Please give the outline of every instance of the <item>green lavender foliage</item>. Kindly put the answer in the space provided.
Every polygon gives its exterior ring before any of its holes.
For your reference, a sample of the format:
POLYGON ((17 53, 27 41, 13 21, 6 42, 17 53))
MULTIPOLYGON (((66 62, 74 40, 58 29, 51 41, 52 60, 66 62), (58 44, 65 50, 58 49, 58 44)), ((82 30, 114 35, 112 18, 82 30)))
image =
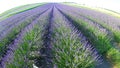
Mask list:
POLYGON ((54 38, 53 46, 54 44, 53 48, 53 52, 55 57, 54 56, 53 62, 55 65, 56 66, 59 68, 94 68, 95 62, 94 64, 95 60, 92 57, 90 53, 87 49, 84 49, 82 44, 80 42, 81 39, 78 36, 75 31, 71 29, 70 26, 67 25, 66 23, 67 23, 59 14, 59 13, 54 14, 57 16, 54 18, 55 22, 53 23, 55 23, 54 27, 53 40, 54 38))

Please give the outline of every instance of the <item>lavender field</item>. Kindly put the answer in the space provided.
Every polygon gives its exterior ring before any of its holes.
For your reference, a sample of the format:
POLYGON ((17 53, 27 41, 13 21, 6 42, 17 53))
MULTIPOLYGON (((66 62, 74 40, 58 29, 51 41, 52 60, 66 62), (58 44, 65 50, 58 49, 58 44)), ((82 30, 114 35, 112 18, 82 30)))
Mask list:
POLYGON ((64 3, 46 3, 42 4, 38 4, 27 7, 19 7, 16 9, 7 11, 6 13, 0 15, 0 68, 120 68, 120 18, 109 14, 98 11, 83 7, 78 7, 64 3))

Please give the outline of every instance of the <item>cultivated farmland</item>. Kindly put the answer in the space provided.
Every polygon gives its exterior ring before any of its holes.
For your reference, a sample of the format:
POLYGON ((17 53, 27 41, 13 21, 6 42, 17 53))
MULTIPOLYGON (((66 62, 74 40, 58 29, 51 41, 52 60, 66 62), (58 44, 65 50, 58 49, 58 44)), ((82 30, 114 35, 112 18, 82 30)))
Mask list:
POLYGON ((0 68, 52 68, 120 68, 120 18, 109 14, 91 9, 90 8, 80 7, 66 3, 43 3, 41 4, 34 4, 26 6, 15 8, 4 13, 0 15, 0 68))

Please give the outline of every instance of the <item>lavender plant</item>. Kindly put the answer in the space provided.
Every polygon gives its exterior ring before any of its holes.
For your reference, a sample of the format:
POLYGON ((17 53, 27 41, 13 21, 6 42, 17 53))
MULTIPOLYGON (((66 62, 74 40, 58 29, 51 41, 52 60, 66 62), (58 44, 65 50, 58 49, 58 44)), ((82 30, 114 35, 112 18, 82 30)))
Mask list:
POLYGON ((11 59, 14 59, 10 61, 12 62, 6 62, 7 66, 6 67, 12 68, 16 67, 20 67, 22 68, 27 67, 32 68, 33 66, 34 63, 35 65, 35 60, 38 58, 40 58, 39 51, 41 47, 42 43, 41 34, 42 34, 42 30, 44 26, 47 22, 46 23, 48 16, 47 18, 48 12, 48 11, 46 12, 40 16, 37 20, 33 21, 34 22, 27 27, 26 28, 23 33, 24 33, 24 34, 20 40, 22 41, 18 43, 20 44, 17 44, 17 46, 18 46, 16 50, 14 50, 14 57, 11 59))
MULTIPOLYGON (((68 11, 62 10, 65 8, 60 9, 65 12, 62 12, 67 18, 73 22, 75 22, 73 24, 78 27, 78 30, 79 28, 82 32, 82 34, 83 32, 85 36, 86 34, 86 36, 93 45, 97 45, 98 46, 94 46, 99 50, 99 52, 107 57, 108 57, 109 52, 110 53, 111 53, 112 56, 113 54, 115 55, 113 56, 117 58, 113 59, 114 60, 110 61, 111 60, 113 57, 111 57, 111 59, 109 58, 108 58, 109 62, 113 63, 114 64, 115 62, 117 66, 118 64, 117 68, 118 66, 119 68, 119 61, 116 61, 120 59, 120 58, 117 57, 119 54, 120 56, 120 53, 118 53, 118 50, 113 47, 109 38, 104 34, 98 33, 95 28, 94 28, 90 26, 88 26, 88 23, 81 19, 77 18, 77 15, 68 13, 68 11)), ((109 56, 110 57, 110 55, 109 56)))
POLYGON ((33 4, 29 4, 17 7, 11 9, 6 11, 1 14, 0 15, 0 21, 10 17, 16 14, 30 10, 36 8, 45 4, 46 3, 37 3, 33 4))
POLYGON ((92 48, 89 43, 87 44, 85 40, 83 41, 84 38, 80 36, 82 36, 81 33, 80 33, 71 26, 69 24, 67 20, 56 10, 54 12, 54 24, 55 22, 54 27, 55 27, 54 30, 54 37, 53 46, 54 44, 53 48, 54 56, 55 56, 53 60, 53 62, 55 65, 55 67, 60 68, 64 68, 62 67, 69 68, 93 68, 95 66, 95 62, 100 61, 100 57, 97 52, 97 50, 95 55, 95 52, 93 52, 92 48), (93 56, 90 54, 94 54, 94 56, 93 56))
MULTIPOLYGON (((28 18, 28 20, 24 21, 24 22, 17 26, 14 26, 14 27, 10 33, 8 33, 9 35, 8 35, 4 38, 1 40, 0 44, 0 48, 1 52, 0 53, 1 53, 0 58, 1 60, 1 58, 4 54, 6 51, 8 45, 9 47, 9 44, 13 42, 16 37, 21 31, 23 28, 30 24, 31 24, 31 22, 35 20, 38 16, 45 12, 47 10, 43 10, 45 11, 42 11, 38 14, 33 16, 33 17, 28 18)), ((7 34, 7 33, 6 33, 6 34, 7 34)))
POLYGON ((111 67, 116 68, 114 67, 119 68, 120 66, 120 57, 119 49, 116 49, 113 45, 113 43, 119 43, 119 30, 119 19, 111 17, 112 16, 106 15, 102 13, 87 9, 82 8, 78 8, 72 7, 65 5, 53 3, 49 3, 24 12, 22 12, 12 16, 7 19, 0 22, 0 68, 32 68, 36 66, 36 67, 41 68, 109 68, 111 67), (112 25, 113 21, 117 22, 112 25), (115 27, 114 29, 112 28, 115 27))
POLYGON ((65 6, 65 7, 70 9, 68 10, 75 10, 72 12, 78 13, 78 14, 83 16, 99 24, 105 28, 109 31, 109 34, 113 33, 111 34, 113 34, 112 38, 113 36, 113 43, 118 43, 115 45, 119 45, 120 41, 120 36, 119 38, 120 32, 120 27, 119 29, 120 23, 118 22, 120 22, 119 18, 113 17, 115 16, 108 15, 104 13, 99 12, 92 10, 84 8, 73 8, 75 7, 68 8, 71 6, 65 6))

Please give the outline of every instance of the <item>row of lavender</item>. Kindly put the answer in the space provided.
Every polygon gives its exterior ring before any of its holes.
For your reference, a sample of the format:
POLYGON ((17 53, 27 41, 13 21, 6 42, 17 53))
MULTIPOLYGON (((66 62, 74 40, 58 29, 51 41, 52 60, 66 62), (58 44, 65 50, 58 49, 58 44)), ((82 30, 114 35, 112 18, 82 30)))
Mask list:
MULTIPOLYGON (((17 14, 2 21, 0 21, 0 26, 1 30, 0 28, 0 33, 5 32, 2 30, 10 29, 8 28, 14 25, 12 24, 18 23, 24 21, 25 18, 29 18, 27 17, 40 13, 38 12, 42 12, 39 10, 46 10, 43 8, 47 8, 47 5, 50 6, 49 4, 45 5, 44 5, 40 7, 34 8, 34 9, 23 12, 17 14), (34 13, 35 13, 36 14, 34 14, 34 13)), ((49 8, 49 7, 48 6, 48 8, 49 8)))
MULTIPOLYGON (((112 36, 115 34, 111 32, 114 32, 112 31, 101 24, 96 22, 96 20, 93 20, 89 18, 86 16, 84 15, 88 14, 90 14, 85 12, 89 11, 84 9, 84 13, 83 14, 83 9, 73 8, 75 7, 70 7, 65 5, 57 4, 57 8, 58 7, 60 12, 64 15, 70 20, 71 20, 76 27, 78 27, 78 29, 82 31, 82 32, 93 45, 98 49, 99 53, 100 53, 104 56, 110 61, 108 62, 111 62, 113 66, 119 68, 120 66, 119 67, 120 61, 119 62, 120 58, 119 56, 120 56, 119 50, 117 50, 114 46, 112 42, 114 41, 110 40, 114 38, 112 36)), ((113 24, 117 24, 117 25, 116 28, 117 28, 118 25, 119 26, 119 22, 118 20, 118 24, 116 23, 113 24)), ((114 29, 118 31, 120 29, 116 29, 114 29)), ((98 12, 96 15, 99 14, 98 12)), ((98 18, 100 17, 95 17, 98 18)), ((115 25, 110 25, 113 26, 115 25)))
POLYGON ((101 56, 100 56, 95 48, 87 41, 85 36, 83 36, 83 35, 76 27, 72 25, 72 22, 71 22, 64 16, 58 11, 59 10, 55 8, 54 11, 53 20, 54 18, 53 33, 53 57, 54 55, 53 62, 55 67, 58 68, 64 68, 62 67, 69 68, 95 68, 95 66, 101 64, 102 62, 101 56))
POLYGON ((1 57, 4 56, 4 55, 7 50, 7 46, 8 46, 13 43, 11 42, 14 42, 14 39, 17 38, 17 37, 24 28, 30 24, 31 24, 32 20, 33 21, 43 13, 47 10, 48 6, 47 8, 47 4, 46 6, 42 6, 37 9, 36 8, 36 13, 34 14, 31 13, 35 12, 35 9, 34 9, 29 12, 27 10, 26 14, 25 11, 22 15, 22 13, 19 15, 20 14, 16 15, 15 14, 15 19, 13 15, 13 17, 5 20, 0 23, 1 24, 3 23, 7 25, 4 26, 3 24, 2 26, 6 27, 4 29, 4 31, 3 29, 1 33, 0 34, 0 59, 1 61, 1 57), (26 16, 26 17, 25 19, 23 16, 25 16, 26 16), (23 20, 21 20, 22 16, 23 18, 23 20), (30 16, 27 17, 27 16, 28 14, 30 16))
MULTIPOLYGON (((5 51, 1 57, 0 62, 0 67, 3 68, 33 68, 33 66, 35 66, 45 68, 68 68, 93 68, 96 66, 97 66, 102 63, 102 61, 101 57, 98 53, 98 50, 91 45, 89 41, 84 35, 84 33, 80 33, 82 32, 74 25, 73 26, 73 22, 71 21, 63 15, 58 10, 55 6, 59 7, 55 4, 48 4, 50 5, 45 5, 44 9, 41 11, 39 11, 27 18, 26 19, 30 20, 22 23, 25 23, 22 25, 18 25, 21 26, 17 28, 15 24, 13 28, 10 26, 13 29, 19 33, 15 34, 17 35, 13 34, 14 38, 11 36, 11 38, 13 38, 11 42, 9 35, 8 38, 9 43, 4 43, 4 45, 2 44, 1 46, 5 46, 5 48, 1 48, 1 50, 5 51), (26 23, 29 23, 25 25, 24 25, 26 23), (50 9, 47 8, 49 7, 50 9)), ((14 33, 11 29, 9 33, 14 33)), ((8 23, 11 23, 13 21, 8 21, 8 23)), ((41 10, 40 9, 36 8, 37 10, 41 10)), ((33 10, 37 11, 35 9, 33 10)), ((17 19, 12 19, 15 20, 17 19)), ((3 40, 5 39, 0 39, 3 40)), ((27 11, 26 13, 28 13, 27 11)), ((16 23, 18 23, 17 21, 16 23)), ((4 42, 6 42, 5 40, 4 42)))
POLYGON ((4 68, 18 68, 16 67, 22 68, 27 67, 32 68, 32 64, 35 63, 36 58, 37 59, 39 59, 39 49, 42 47, 39 45, 42 45, 41 35, 43 34, 40 34, 44 32, 42 32, 45 25, 48 21, 47 22, 48 16, 47 18, 49 11, 50 13, 50 10, 48 11, 43 14, 38 18, 35 19, 37 20, 32 21, 32 23, 26 27, 21 31, 19 36, 14 40, 13 45, 12 43, 9 47, 8 45, 9 50, 8 50, 6 55, 2 58, 1 63, 1 67, 4 68))
MULTIPOLYGON (((28 17, 19 23, 22 23, 17 25, 19 26, 12 25, 12 26, 8 28, 13 28, 9 31, 8 35, 6 32, 7 36, 8 37, 4 36, 6 37, 2 39, 1 37, 0 48, 1 49, 0 52, 1 50, 0 54, 1 52, 0 57, 0 65, 1 65, 0 67, 2 68, 6 68, 6 64, 9 64, 10 63, 10 66, 12 66, 11 61, 11 59, 14 59, 12 58, 15 54, 15 61, 17 60, 23 61, 17 58, 19 57, 24 60, 25 57, 21 58, 23 57, 19 56, 23 53, 23 54, 25 53, 24 49, 23 52, 21 49, 23 47, 19 45, 21 44, 22 42, 23 44, 23 41, 26 43, 24 40, 21 39, 26 37, 22 37, 27 34, 26 33, 30 31, 29 29, 31 28, 32 30, 32 26, 37 22, 37 19, 38 21, 40 17, 39 16, 48 10, 48 8, 52 7, 48 5, 46 5, 43 7, 44 6, 37 8, 38 12, 37 10, 36 14, 33 14, 32 13, 34 12, 28 13, 30 12, 28 12, 24 14, 28 14, 30 15, 31 13, 33 15, 29 16, 31 17, 28 17), (17 50, 18 46, 19 46, 21 47, 19 50, 18 48, 17 50), (19 53, 17 53, 18 51, 19 53), (20 53, 21 52, 22 52, 21 54, 20 53)), ((32 37, 28 35, 28 40, 27 40, 28 42, 31 38, 32 37)), ((6 21, 9 23, 13 22, 11 21, 12 22, 8 22, 12 19, 11 18, 6 21)), ((26 48, 27 44, 26 47, 24 43, 24 48, 26 48)), ((17 22, 13 24, 15 24, 19 22, 18 20, 18 22, 16 21, 17 22)), ((18 17, 23 17, 21 16, 23 15, 19 16, 18 17)), ((17 66, 15 62, 15 64, 13 66, 15 65, 16 66, 17 66)), ((35 12, 35 9, 33 9, 34 11, 35 12)), ((17 19, 12 20, 14 21, 15 20, 17 19)), ((13 67, 11 67, 11 68, 15 68, 13 67)), ((47 16, 42 16, 45 17, 47 16)), ((18 19, 20 18, 16 18, 18 19)), ((4 23, 6 23, 5 21, 4 23)), ((16 61, 18 62, 20 61, 16 61)))
MULTIPOLYGON (((78 8, 72 7, 67 10, 75 10, 73 12, 77 14, 90 20, 98 24, 102 27, 106 29, 104 30, 107 30, 109 33, 111 37, 111 34, 113 39, 111 40, 113 40, 115 45, 117 46, 115 47, 120 47, 118 46, 120 42, 120 19, 116 17, 110 15, 104 14, 106 13, 101 13, 93 10, 82 8, 78 8)), ((66 6, 66 8, 70 7, 71 6, 66 6)))
POLYGON ((14 57, 12 58, 11 62, 7 62, 6 67, 9 68, 7 67, 12 68, 18 68, 16 67, 21 68, 33 68, 33 65, 42 66, 40 65, 41 63, 40 61, 44 59, 40 57, 44 54, 39 53, 41 52, 39 51, 43 48, 42 44, 43 46, 43 42, 42 37, 45 31, 44 28, 48 22, 49 14, 51 10, 50 8, 48 11, 47 11, 39 17, 39 18, 32 22, 34 23, 29 26, 25 28, 27 28, 27 29, 26 33, 23 35, 21 40, 23 40, 16 46, 18 46, 14 53, 14 57))

